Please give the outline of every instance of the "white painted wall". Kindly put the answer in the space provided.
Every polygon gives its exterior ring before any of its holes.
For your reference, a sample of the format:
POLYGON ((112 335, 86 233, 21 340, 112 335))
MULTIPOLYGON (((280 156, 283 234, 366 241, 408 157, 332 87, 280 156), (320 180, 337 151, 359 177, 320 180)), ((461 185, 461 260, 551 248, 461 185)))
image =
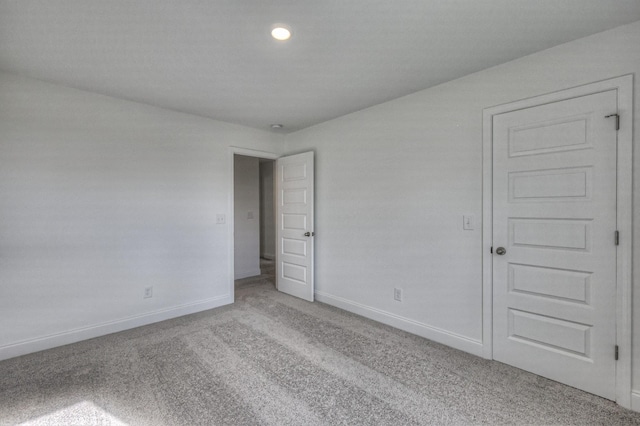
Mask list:
POLYGON ((260 252, 261 256, 267 259, 275 259, 276 241, 275 235, 274 184, 274 161, 260 161, 260 245, 261 243, 260 252))
MULTIPOLYGON (((563 45, 426 90, 288 135, 285 140, 285 151, 289 153, 316 150, 316 285, 318 299, 365 315, 476 354, 482 354, 482 271, 481 266, 482 138, 482 113, 485 108, 630 73, 636 74, 635 99, 640 99, 640 21, 632 24, 563 45), (477 220, 475 231, 463 231, 461 217, 471 213, 477 220), (393 301, 393 287, 404 289, 404 302, 393 301)), ((634 252, 635 312, 634 359, 640 356, 640 291, 636 288, 640 275, 640 219, 634 222, 634 252)), ((637 148, 634 157, 634 212, 640 212, 640 156, 637 148)), ((640 128, 640 109, 636 103, 634 116, 621 119, 634 120, 635 136, 640 128)), ((640 389, 640 363, 634 363, 633 388, 640 389)))
POLYGON ((0 359, 233 302, 230 293, 230 223, 216 226, 216 214, 230 215, 231 170, 229 166, 229 145, 279 153, 282 138, 278 135, 58 86, 0 72, 0 359), (142 298, 145 286, 153 286, 153 298, 142 298))
POLYGON ((235 235, 234 258, 235 280, 252 276, 260 275, 260 214, 259 179, 259 159, 255 157, 250 157, 239 155, 234 155, 234 229, 235 235))

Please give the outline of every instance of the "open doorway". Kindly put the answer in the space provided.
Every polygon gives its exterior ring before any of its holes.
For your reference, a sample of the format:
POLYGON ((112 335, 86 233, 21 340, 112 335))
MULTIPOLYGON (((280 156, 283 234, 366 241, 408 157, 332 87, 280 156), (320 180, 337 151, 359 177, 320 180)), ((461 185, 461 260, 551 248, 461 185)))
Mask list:
MULTIPOLYGON (((264 273, 269 276, 266 283, 284 293, 310 301, 314 301, 314 152, 312 151, 281 157, 277 154, 235 147, 231 147, 229 155, 231 176, 231 220, 233 224, 228 228, 230 236, 230 298, 235 299, 237 286, 235 280, 264 279, 260 263, 260 159, 271 160, 273 181, 273 195, 263 195, 273 201, 275 220, 270 223, 274 227, 275 241, 275 267, 265 264, 264 273)), ((266 244, 264 254, 268 257, 270 252, 266 244)), ((265 242, 268 241, 268 232, 265 232, 265 242)), ((269 172, 265 171, 263 176, 268 176, 269 172)), ((266 191, 269 185, 264 185, 266 191)))
POLYGON ((275 287, 275 250, 276 243, 275 232, 274 195, 274 160, 235 154, 233 159, 234 179, 234 286, 236 290, 240 287, 260 285, 270 285, 275 287))

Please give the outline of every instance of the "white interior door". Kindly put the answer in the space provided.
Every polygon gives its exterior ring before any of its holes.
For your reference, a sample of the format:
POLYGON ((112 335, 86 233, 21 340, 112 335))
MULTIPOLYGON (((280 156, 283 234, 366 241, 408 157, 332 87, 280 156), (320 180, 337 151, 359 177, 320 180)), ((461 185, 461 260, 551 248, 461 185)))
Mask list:
POLYGON ((495 359, 610 399, 615 399, 616 285, 616 134, 615 119, 604 117, 617 111, 616 90, 599 93, 496 115, 493 124, 493 296, 493 353, 495 359))
POLYGON ((279 291, 310 301, 314 300, 314 170, 314 152, 309 152, 280 158, 276 162, 277 241, 276 258, 276 284, 279 291))

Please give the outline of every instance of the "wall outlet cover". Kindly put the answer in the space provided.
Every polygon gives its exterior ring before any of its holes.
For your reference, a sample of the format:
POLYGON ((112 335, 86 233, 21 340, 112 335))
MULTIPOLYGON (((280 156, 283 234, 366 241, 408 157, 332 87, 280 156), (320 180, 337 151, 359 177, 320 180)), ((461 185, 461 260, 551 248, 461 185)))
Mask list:
POLYGON ((394 288, 394 300, 398 301, 402 301, 402 289, 398 288, 394 288))

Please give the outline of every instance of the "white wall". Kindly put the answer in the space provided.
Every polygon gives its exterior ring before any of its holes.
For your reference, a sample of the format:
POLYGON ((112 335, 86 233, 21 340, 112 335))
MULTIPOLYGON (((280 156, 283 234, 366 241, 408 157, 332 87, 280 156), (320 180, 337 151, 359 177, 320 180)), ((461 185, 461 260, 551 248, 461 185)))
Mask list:
POLYGON ((260 162, 260 230, 261 256, 267 259, 275 259, 276 241, 275 236, 274 185, 274 162, 270 160, 260 162))
MULTIPOLYGON (((640 99, 640 21, 632 24, 563 45, 426 90, 288 135, 285 150, 289 153, 316 150, 316 286, 318 299, 365 315, 476 354, 482 354, 482 267, 481 263, 482 165, 482 116, 484 108, 631 73, 636 74, 635 99, 640 99), (471 213, 477 220, 476 231, 463 231, 461 217, 471 213), (393 301, 393 286, 404 289, 404 302, 393 301)), ((640 212, 640 159, 636 142, 634 158, 634 212, 640 212)), ((640 292, 635 290, 634 315, 635 330, 634 347, 635 360, 640 356, 640 292)), ((640 269, 640 220, 634 222, 634 281, 636 290, 640 269)), ((636 103, 634 117, 622 117, 634 121, 635 135, 640 127, 640 109, 636 103)), ((634 388, 640 389, 640 363, 635 363, 633 379, 634 388)))
POLYGON ((259 177, 259 158, 235 155, 234 160, 234 222, 235 234, 234 257, 235 279, 260 275, 260 210, 259 177))
POLYGON ((230 215, 230 145, 279 153, 282 139, 278 135, 49 84, 0 72, 0 359, 70 342, 182 314, 231 303, 230 237, 228 225, 216 225, 216 214, 230 215), (153 285, 153 298, 143 300, 143 290, 153 285))

